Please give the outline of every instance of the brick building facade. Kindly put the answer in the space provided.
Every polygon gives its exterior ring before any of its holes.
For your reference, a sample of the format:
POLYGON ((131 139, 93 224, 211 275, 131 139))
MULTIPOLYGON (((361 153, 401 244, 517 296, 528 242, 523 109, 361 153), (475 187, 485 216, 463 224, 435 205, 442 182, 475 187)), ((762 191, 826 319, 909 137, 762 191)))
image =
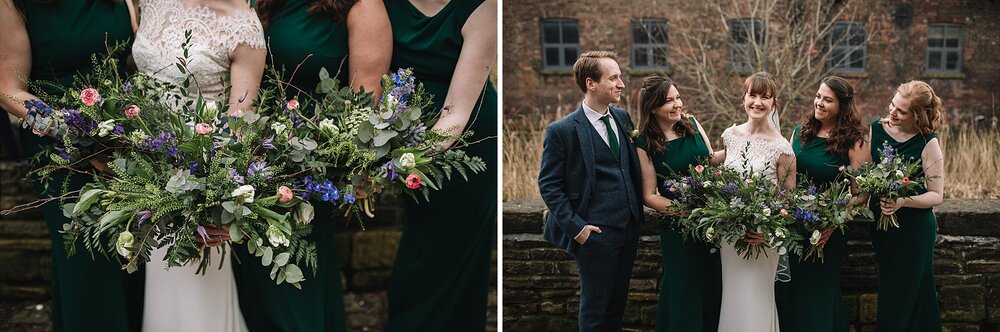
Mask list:
MULTIPOLYGON (((645 41, 634 41, 632 30, 635 20, 666 21, 666 62, 673 62, 683 34, 718 29, 724 32, 728 27, 722 22, 748 17, 740 14, 720 18, 712 2, 666 0, 609 1, 595 0, 584 2, 563 0, 545 1, 509 0, 503 3, 503 38, 504 116, 543 114, 566 114, 574 110, 583 95, 573 82, 571 70, 552 65, 561 62, 572 65, 572 59, 552 60, 554 54, 569 58, 590 50, 616 50, 626 78, 625 106, 632 104, 642 78, 656 72, 669 74, 680 86, 690 86, 693 90, 685 92, 687 105, 696 115, 699 108, 699 93, 690 72, 681 66, 643 68, 639 62, 654 63, 651 59, 634 59, 632 53, 650 47, 645 41), (545 37, 544 31, 567 31, 576 27, 576 33, 560 33, 559 38, 545 37), (575 37, 579 48, 560 53, 554 51, 546 57, 544 49, 570 50, 575 37)), ((988 122, 994 117, 1000 82, 1000 2, 984 0, 971 1, 903 0, 857 0, 849 3, 857 12, 881 17, 877 24, 869 24, 864 48, 865 56, 858 70, 837 73, 852 80, 859 92, 860 104, 865 119, 872 119, 884 113, 895 89, 901 83, 914 79, 927 81, 943 100, 947 121, 954 123, 978 119, 988 122)), ((730 52, 732 40, 724 40, 706 57, 720 66, 733 66, 730 52)), ((808 110, 814 88, 809 88, 794 107, 797 115, 808 110)), ((734 80, 741 80, 750 71, 728 71, 734 80)), ((767 32, 779 31, 788 27, 770 24, 767 32)), ((851 21, 853 17, 837 17, 836 20, 851 21)), ((734 100, 740 94, 734 90, 734 100)))

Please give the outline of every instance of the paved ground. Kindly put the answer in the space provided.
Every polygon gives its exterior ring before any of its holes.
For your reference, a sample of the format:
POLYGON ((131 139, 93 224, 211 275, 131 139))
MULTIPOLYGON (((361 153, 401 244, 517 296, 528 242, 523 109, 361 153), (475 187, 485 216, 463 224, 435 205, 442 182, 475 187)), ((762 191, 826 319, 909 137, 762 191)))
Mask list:
POLYGON ((0 331, 20 332, 51 331, 50 313, 51 313, 48 301, 41 302, 37 301, 13 300, 4 300, 0 302, 0 331))

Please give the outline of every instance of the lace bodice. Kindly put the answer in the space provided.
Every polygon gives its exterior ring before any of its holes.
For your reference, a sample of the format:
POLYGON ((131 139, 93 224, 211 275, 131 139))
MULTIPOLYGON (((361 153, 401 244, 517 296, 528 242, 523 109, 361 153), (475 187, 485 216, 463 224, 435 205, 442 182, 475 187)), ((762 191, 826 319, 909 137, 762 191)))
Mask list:
POLYGON ((736 126, 725 129, 722 135, 726 149, 726 158, 724 162, 725 167, 741 172, 749 170, 762 173, 764 177, 773 181, 776 180, 777 161, 781 154, 795 155, 791 146, 786 140, 772 139, 766 139, 758 137, 749 137, 736 133, 736 126), (746 159, 746 167, 744 167, 744 159, 746 159))
MULTIPOLYGON (((192 35, 189 45, 189 62, 188 67, 201 89, 205 100, 226 102, 222 78, 229 73, 231 63, 230 55, 241 43, 261 50, 265 45, 261 24, 255 12, 249 8, 230 15, 223 15, 205 6, 189 4, 181 0, 141 0, 139 4, 141 16, 141 21, 132 50, 135 62, 139 70, 158 80, 170 82, 180 85, 185 77, 176 66, 178 59, 184 56, 182 45, 185 41, 185 31, 191 31, 192 35)), ((190 90, 195 91, 193 81, 190 90)))

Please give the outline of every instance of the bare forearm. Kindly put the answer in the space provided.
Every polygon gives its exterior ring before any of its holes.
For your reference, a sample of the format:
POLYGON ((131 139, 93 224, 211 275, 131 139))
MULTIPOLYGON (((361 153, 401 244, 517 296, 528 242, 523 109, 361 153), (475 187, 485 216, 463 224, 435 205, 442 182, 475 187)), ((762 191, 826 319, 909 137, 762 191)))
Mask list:
POLYGON ((903 207, 916 208, 923 209, 932 208, 942 203, 944 197, 939 193, 933 191, 929 191, 921 195, 911 196, 903 199, 903 207))
POLYGON ((664 197, 657 194, 653 194, 649 195, 645 195, 644 200, 644 204, 645 206, 660 212, 665 212, 667 208, 671 205, 671 201, 664 197))
POLYGON ((8 113, 23 119, 27 117, 27 109, 24 108, 24 101, 38 98, 27 91, 19 90, 18 91, 6 92, 2 95, 0 95, 0 106, 8 113))

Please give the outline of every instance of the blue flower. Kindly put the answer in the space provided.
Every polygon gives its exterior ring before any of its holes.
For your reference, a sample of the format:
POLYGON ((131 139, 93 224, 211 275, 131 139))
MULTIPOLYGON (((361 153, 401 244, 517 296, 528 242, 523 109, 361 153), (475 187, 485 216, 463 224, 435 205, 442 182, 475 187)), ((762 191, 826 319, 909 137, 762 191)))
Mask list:
POLYGON ((350 204, 354 204, 356 200, 354 196, 353 195, 349 193, 345 193, 344 195, 343 193, 343 201, 346 203, 350 204))
POLYGON ((188 168, 191 173, 197 173, 201 171, 200 163, 196 160, 194 160, 190 162, 188 168))
POLYGON ((326 180, 322 186, 322 200, 329 202, 335 202, 340 196, 338 189, 336 188, 330 180, 326 180))

